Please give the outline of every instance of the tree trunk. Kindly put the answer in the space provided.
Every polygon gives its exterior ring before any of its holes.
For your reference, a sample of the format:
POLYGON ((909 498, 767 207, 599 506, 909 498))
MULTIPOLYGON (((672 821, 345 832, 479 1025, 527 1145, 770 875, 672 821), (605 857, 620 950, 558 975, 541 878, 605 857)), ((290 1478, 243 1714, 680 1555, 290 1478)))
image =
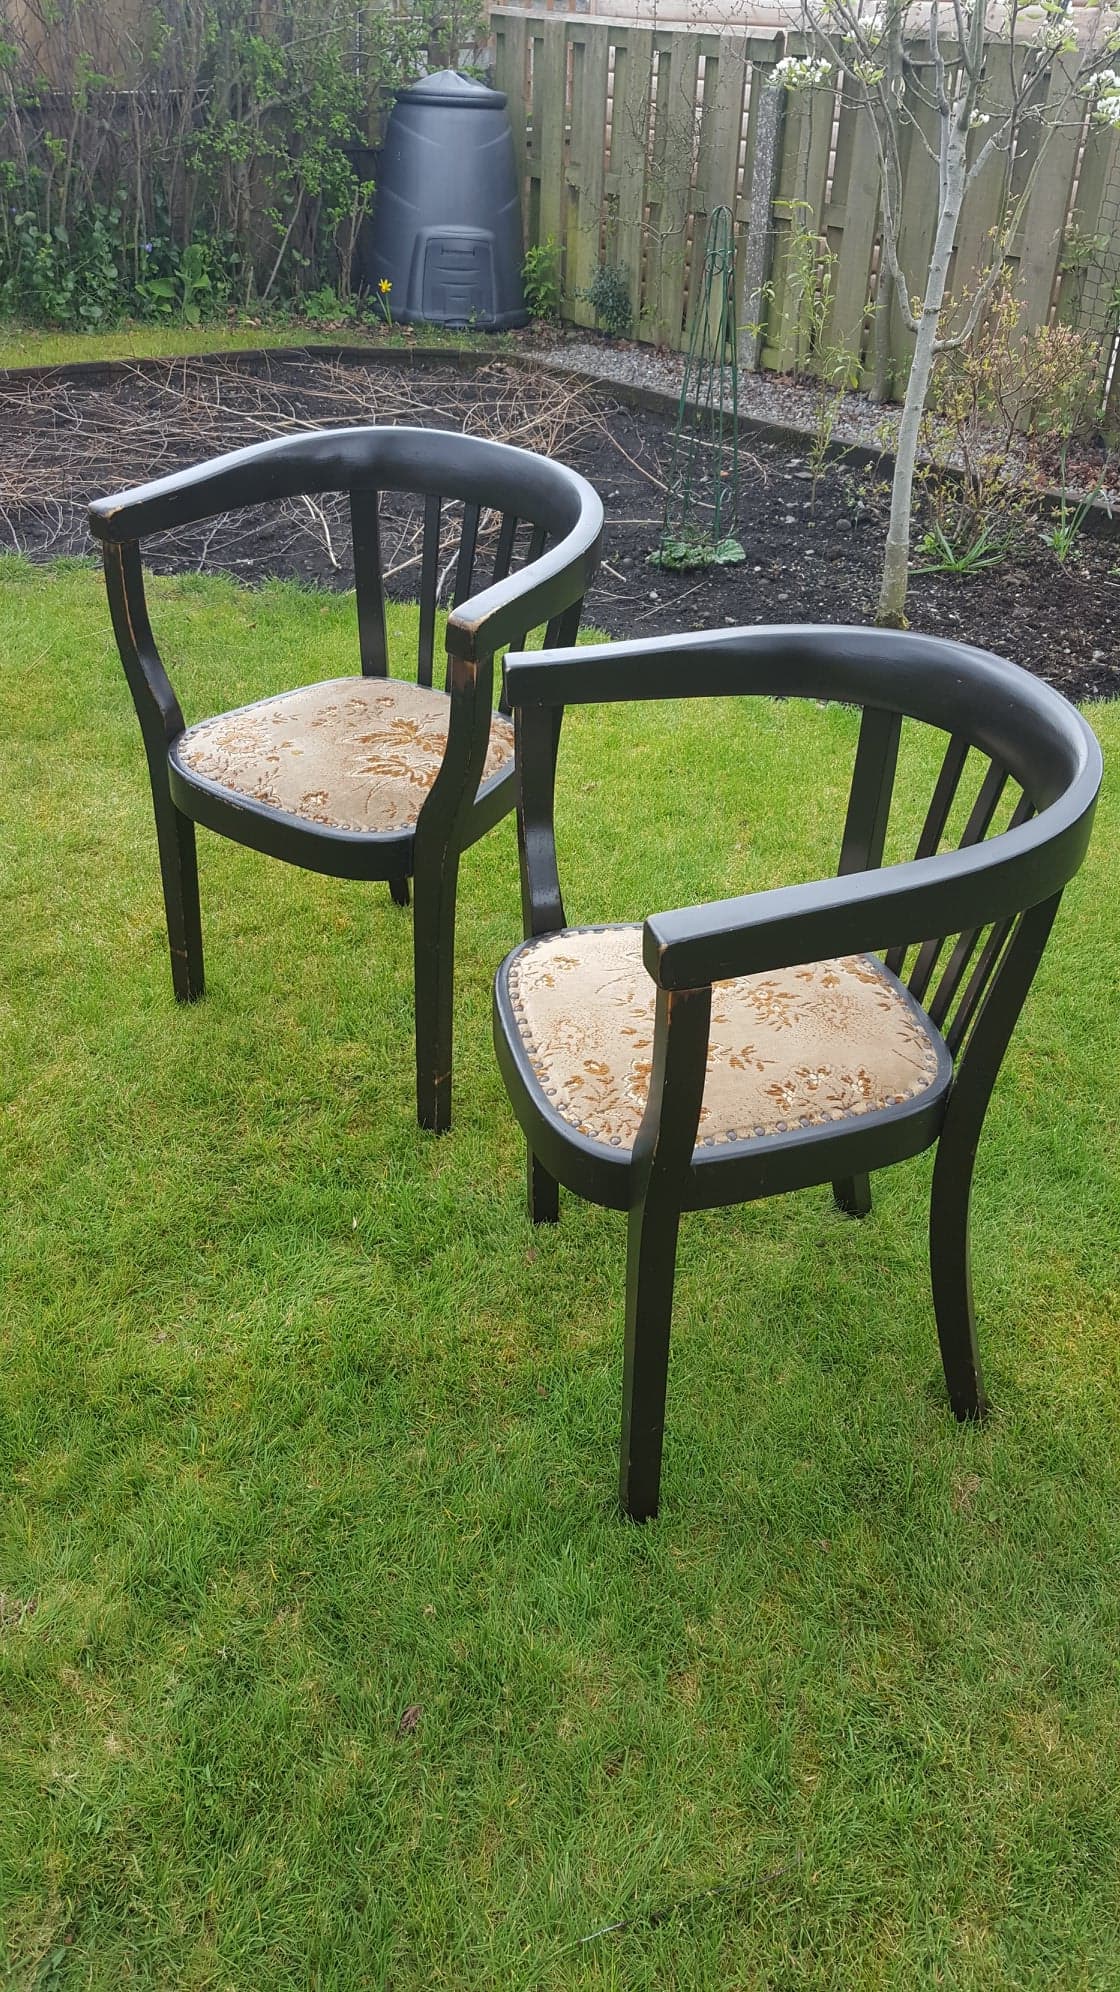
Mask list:
POLYGON ((964 137, 955 130, 950 139, 944 195, 898 431, 889 520, 876 622, 883 627, 906 628, 905 609, 909 579, 912 493, 920 430, 937 349, 937 335, 955 237, 966 184, 964 137))

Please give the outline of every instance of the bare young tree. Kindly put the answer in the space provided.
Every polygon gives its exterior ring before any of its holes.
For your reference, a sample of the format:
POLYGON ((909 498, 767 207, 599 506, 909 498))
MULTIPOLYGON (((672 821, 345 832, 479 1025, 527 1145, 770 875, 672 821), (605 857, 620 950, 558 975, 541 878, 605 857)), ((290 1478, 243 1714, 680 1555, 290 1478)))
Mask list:
POLYGON ((842 72, 857 86, 871 116, 879 164, 881 304, 887 288, 915 342, 901 413, 877 621, 888 626, 904 626, 910 564, 912 494, 920 427, 937 358, 971 339, 993 294, 1057 129, 1089 116, 1120 125, 1120 78, 1105 65, 1120 52, 1117 15, 1056 0, 1028 6, 1012 0, 996 9, 981 0, 803 0, 808 52, 777 64, 777 79, 789 91, 821 88, 842 72), (937 169, 936 225, 931 252, 914 296, 900 257, 905 151, 914 140, 926 148, 937 169), (981 174, 994 169, 1001 175, 997 217, 965 296, 948 299, 949 274, 965 195, 981 174), (988 83, 990 50, 1001 42, 1007 50, 1006 83, 997 93, 988 83))

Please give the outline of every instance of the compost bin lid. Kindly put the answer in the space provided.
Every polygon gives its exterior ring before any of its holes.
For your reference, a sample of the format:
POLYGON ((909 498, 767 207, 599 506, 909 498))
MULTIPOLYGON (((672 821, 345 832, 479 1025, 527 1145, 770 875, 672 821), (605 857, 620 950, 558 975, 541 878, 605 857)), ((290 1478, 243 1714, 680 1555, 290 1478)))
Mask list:
POLYGON ((416 84, 394 92, 398 101, 428 103, 458 110, 474 108, 488 110, 503 108, 507 102, 506 94, 465 76, 454 70, 447 69, 421 78, 416 84))

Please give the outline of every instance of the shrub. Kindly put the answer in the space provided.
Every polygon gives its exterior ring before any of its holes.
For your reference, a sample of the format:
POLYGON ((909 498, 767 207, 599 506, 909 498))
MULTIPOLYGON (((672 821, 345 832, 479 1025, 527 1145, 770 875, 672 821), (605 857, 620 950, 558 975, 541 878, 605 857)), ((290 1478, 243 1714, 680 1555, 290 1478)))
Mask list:
POLYGON ((1034 531, 1039 495, 1054 473, 1055 455, 1063 469, 1071 440, 1091 427, 1095 416, 1100 352, 1097 340, 1064 326, 1045 327, 1026 337, 1019 330, 1021 307, 1008 284, 997 291, 981 328, 968 344, 945 355, 938 365, 921 436, 925 460, 918 472, 928 529, 920 547, 932 570, 969 574, 1000 564, 1034 531))
POLYGON ((407 81, 450 33, 461 52, 478 33, 475 0, 464 0, 454 16, 436 0, 419 0, 410 10, 375 4, 356 13, 352 0, 179 0, 168 10, 149 0, 124 28, 118 0, 52 0, 49 9, 7 10, 0 47, 0 311, 63 326, 103 323, 126 313, 192 322, 231 303, 253 307, 328 287, 348 299, 353 251, 373 187, 356 176, 347 147, 364 142, 393 88, 407 81))
POLYGON ((622 265, 602 264, 588 287, 578 294, 590 304, 595 313, 598 327, 612 337, 626 337, 631 328, 633 312, 630 297, 628 272, 622 265))
POLYGON ((549 236, 545 241, 528 248, 522 267, 522 283, 526 306, 534 319, 553 321, 559 319, 561 299, 560 268, 559 252, 553 238, 549 236))

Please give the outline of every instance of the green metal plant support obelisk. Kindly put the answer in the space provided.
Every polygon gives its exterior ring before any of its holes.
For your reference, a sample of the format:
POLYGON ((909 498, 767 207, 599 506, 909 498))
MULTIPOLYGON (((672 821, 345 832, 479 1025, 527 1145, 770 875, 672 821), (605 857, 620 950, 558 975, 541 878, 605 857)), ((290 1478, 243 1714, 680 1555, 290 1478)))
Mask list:
POLYGON ((692 313, 691 330, 672 449, 659 546, 649 557, 653 564, 677 570, 737 563, 746 557, 735 534, 739 500, 738 359, 733 216, 725 205, 714 209, 708 225, 700 296, 692 313))

